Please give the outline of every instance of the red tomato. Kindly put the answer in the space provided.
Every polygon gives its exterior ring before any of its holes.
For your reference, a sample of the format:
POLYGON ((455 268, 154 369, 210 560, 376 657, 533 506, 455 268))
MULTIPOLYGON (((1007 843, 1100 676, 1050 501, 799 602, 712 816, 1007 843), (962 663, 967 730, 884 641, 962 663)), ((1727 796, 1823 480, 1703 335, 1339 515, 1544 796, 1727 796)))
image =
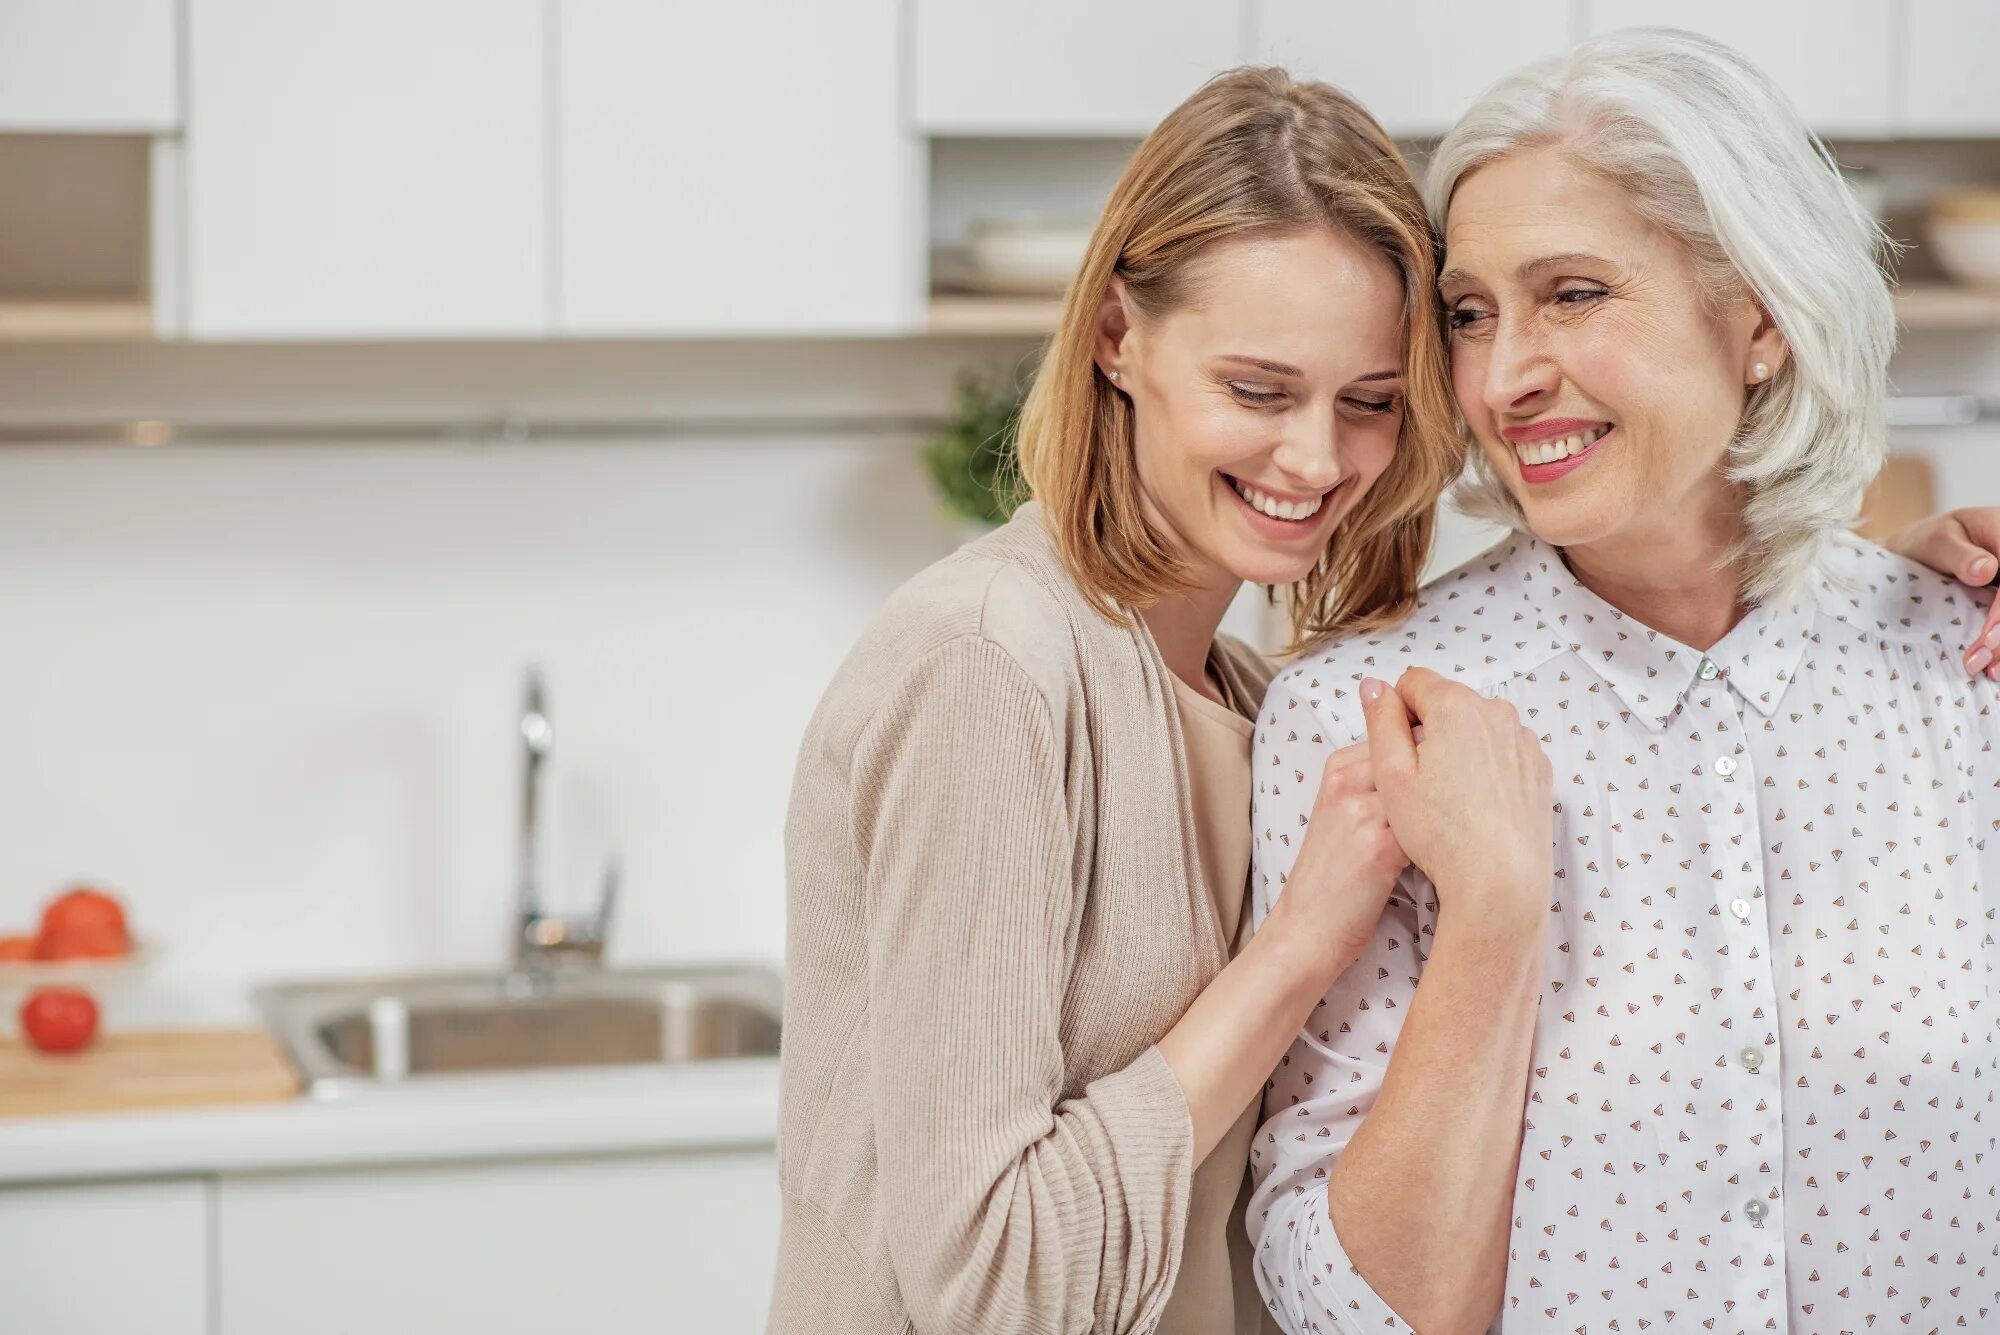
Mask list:
POLYGON ((35 948, 36 958, 51 959, 113 957, 129 953, 130 941, 124 910, 117 900, 107 893, 87 887, 76 887, 57 897, 44 910, 35 948))
POLYGON ((76 1051, 88 1045, 96 1033, 99 1018, 97 1005, 89 994, 79 989, 63 987, 45 987, 36 990, 27 998, 19 1013, 21 1029, 33 1046, 45 1052, 55 1053, 76 1051))

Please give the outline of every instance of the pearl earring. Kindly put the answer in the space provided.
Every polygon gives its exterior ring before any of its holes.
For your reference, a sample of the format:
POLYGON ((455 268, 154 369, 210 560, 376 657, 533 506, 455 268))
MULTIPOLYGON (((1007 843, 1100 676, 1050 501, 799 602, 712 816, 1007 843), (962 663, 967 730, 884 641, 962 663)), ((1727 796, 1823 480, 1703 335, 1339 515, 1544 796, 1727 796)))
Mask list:
POLYGON ((1770 369, 1766 363, 1760 361, 1754 364, 1752 370, 1754 378, 1760 381, 1766 378, 1770 373, 1770 369))

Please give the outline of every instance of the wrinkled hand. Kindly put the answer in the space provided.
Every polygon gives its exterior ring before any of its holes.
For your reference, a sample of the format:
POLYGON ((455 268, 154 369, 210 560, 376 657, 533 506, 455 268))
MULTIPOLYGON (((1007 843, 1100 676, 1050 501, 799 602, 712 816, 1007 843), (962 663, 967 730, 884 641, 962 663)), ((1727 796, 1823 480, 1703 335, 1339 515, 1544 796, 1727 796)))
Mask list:
MULTIPOLYGON (((2000 566, 2000 506, 1961 509, 1923 519, 1900 530, 1885 544, 1897 553, 1976 588, 1992 583, 2000 566)), ((2000 681, 2000 599, 1995 600, 1976 639, 1965 649, 1963 661, 1968 671, 2000 681)))
POLYGON ((1538 738, 1522 724, 1511 703, 1490 699, 1426 669, 1410 669, 1393 688, 1371 678, 1363 683, 1373 777, 1390 827, 1408 857, 1437 885, 1441 914, 1477 908, 1498 911, 1509 923, 1534 924, 1545 920, 1553 881, 1552 770, 1538 738), (1412 734, 1412 722, 1421 723, 1424 735, 1420 746, 1412 734))
POLYGON ((1328 957, 1351 962, 1369 945, 1396 877, 1410 863, 1390 828, 1370 772, 1370 747, 1364 742, 1339 749, 1327 761, 1298 857, 1287 875, 1284 892, 1273 911, 1309 936, 1328 957))

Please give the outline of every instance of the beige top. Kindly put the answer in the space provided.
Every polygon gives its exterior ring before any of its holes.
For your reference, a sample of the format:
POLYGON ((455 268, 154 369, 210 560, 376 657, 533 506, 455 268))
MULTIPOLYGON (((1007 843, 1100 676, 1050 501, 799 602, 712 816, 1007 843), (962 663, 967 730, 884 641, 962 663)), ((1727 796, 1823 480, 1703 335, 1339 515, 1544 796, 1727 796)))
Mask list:
MULTIPOLYGON (((1093 612, 1064 571, 1032 503, 1004 528, 923 572, 890 599, 821 698, 800 751, 787 823, 787 980, 780 1105, 781 1234, 770 1330, 831 1335, 1156 1330, 1172 1296, 1191 1313, 1228 1313, 1207 1291, 1221 1284, 1203 1246, 1181 1287, 1185 1240, 1197 1187, 1186 1098, 1155 1045, 1226 962, 1231 947, 1205 885, 1174 681, 1140 622, 1117 626, 1093 612)), ((1270 670, 1256 654, 1224 637, 1213 658, 1234 700, 1261 702, 1270 670)), ((1211 1159, 1230 1184, 1244 1172, 1242 1152, 1211 1159)), ((1178 1329, 1227 1335, 1230 1319, 1178 1329)))
MULTIPOLYGON (((1181 1273, 1158 1330, 1161 1335, 1200 1335, 1229 1330, 1248 1335, 1273 1330, 1255 1284, 1250 1243, 1244 1221, 1251 1181, 1247 1169, 1250 1145, 1257 1126, 1261 1099, 1253 1099, 1219 1144, 1195 1171, 1181 1273)), ((1249 934, 1244 908, 1251 857, 1252 744, 1258 700, 1241 700, 1227 689, 1227 678, 1210 673, 1227 704, 1220 704, 1176 678, 1173 684, 1181 724, 1201 868, 1220 926, 1235 952, 1249 934)))

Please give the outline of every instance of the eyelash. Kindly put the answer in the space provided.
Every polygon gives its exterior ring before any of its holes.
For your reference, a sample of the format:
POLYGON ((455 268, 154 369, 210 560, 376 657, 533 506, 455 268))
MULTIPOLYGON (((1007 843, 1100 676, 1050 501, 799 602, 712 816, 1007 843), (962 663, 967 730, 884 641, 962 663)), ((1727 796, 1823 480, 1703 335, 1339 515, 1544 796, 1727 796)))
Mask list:
MULTIPOLYGON (((1228 382, 1228 388, 1233 395, 1248 406, 1259 407, 1269 407, 1285 397, 1282 392, 1264 392, 1248 390, 1233 382, 1228 382)), ((1387 415, 1395 409, 1397 401, 1394 397, 1376 402, 1351 398, 1343 400, 1368 415, 1387 415)))
MULTIPOLYGON (((1599 288, 1570 288, 1557 291, 1552 299, 1556 304, 1564 306, 1581 306, 1609 295, 1607 290, 1599 288)), ((1489 312, 1455 308, 1448 313, 1447 327, 1454 332, 1464 330, 1472 323, 1472 317, 1489 316, 1489 312)))

